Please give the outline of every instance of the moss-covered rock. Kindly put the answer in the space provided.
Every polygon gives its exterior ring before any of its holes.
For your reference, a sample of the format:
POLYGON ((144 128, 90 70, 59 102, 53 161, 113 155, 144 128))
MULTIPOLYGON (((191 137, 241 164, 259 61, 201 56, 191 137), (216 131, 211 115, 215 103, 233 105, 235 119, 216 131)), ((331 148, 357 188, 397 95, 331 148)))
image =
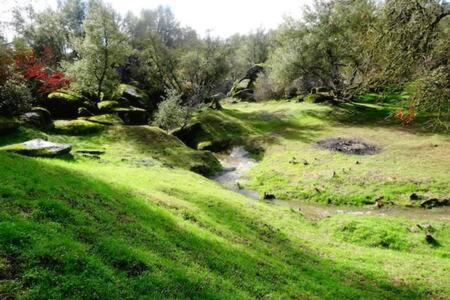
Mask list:
POLYGON ((134 107, 140 108, 152 111, 156 108, 156 103, 153 103, 147 93, 140 89, 135 86, 127 84, 120 84, 117 89, 113 96, 113 100, 123 103, 122 105, 130 105, 134 107))
POLYGON ((102 114, 104 115, 93 116, 85 118, 82 119, 89 121, 90 122, 96 123, 107 126, 120 125, 124 125, 124 123, 122 119, 115 115, 111 114, 102 114))
POLYGON ((127 125, 144 125, 148 123, 148 114, 146 110, 144 109, 134 107, 130 107, 128 108, 116 108, 112 109, 112 112, 116 115, 120 117, 127 125))
POLYGON ((20 116, 20 120, 22 124, 28 127, 36 128, 41 129, 47 129, 51 128, 52 125, 51 114, 47 109, 40 107, 33 107, 30 112, 25 113, 20 116))
POLYGON ((98 109, 102 112, 108 113, 112 111, 113 109, 118 107, 119 105, 120 104, 116 101, 102 101, 98 103, 97 104, 98 109))
POLYGON ((79 94, 73 92, 65 91, 58 91, 48 95, 47 99, 42 102, 42 106, 50 111, 52 116, 57 119, 62 118, 76 118, 78 115, 78 109, 81 107, 86 107, 86 103, 91 102, 83 96, 79 94))
POLYGON ((260 73, 264 72, 264 67, 261 65, 255 65, 247 71, 246 75, 242 79, 235 81, 228 95, 228 96, 239 99, 243 100, 247 100, 249 101, 254 100, 254 92, 255 82, 257 78, 260 73))
POLYGON ((80 107, 78 110, 78 116, 81 117, 86 117, 93 116, 93 113, 86 108, 84 107, 80 107))
POLYGON ((198 150, 205 151, 205 150, 215 152, 219 152, 224 151, 232 147, 232 142, 227 139, 225 140, 206 141, 198 143, 197 148, 198 150))
POLYGON ((96 133, 101 131, 106 127, 100 124, 91 122, 81 119, 75 120, 58 120, 54 122, 54 129, 55 133, 66 135, 84 135, 96 133))
POLYGON ((63 155, 70 153, 72 146, 68 144, 61 144, 45 141, 41 139, 35 139, 22 143, 5 146, 0 148, 0 151, 4 151, 11 152, 23 155, 37 157, 52 157, 56 156, 63 155))
POLYGON ((50 111, 42 107, 36 106, 38 107, 33 107, 31 110, 31 112, 36 112, 42 115, 44 117, 47 122, 51 122, 52 116, 50 111))
POLYGON ((19 123, 16 119, 12 118, 9 118, 0 116, 0 134, 7 134, 13 132, 19 127, 19 123))

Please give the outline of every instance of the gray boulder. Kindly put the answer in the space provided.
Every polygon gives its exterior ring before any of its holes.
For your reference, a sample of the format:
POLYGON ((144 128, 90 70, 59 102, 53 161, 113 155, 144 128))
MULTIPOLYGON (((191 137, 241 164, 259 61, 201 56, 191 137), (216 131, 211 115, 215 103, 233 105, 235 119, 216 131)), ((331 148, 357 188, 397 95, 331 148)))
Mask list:
POLYGON ((25 126, 32 127, 40 129, 47 129, 52 126, 50 125, 52 124, 50 114, 48 111, 42 108, 36 108, 31 111, 20 116, 20 120, 25 126))
POLYGON ((260 65, 255 65, 247 71, 246 75, 241 79, 236 81, 233 85, 228 95, 228 96, 239 99, 244 100, 250 101, 254 100, 254 94, 255 82, 259 74, 264 72, 264 67, 260 65))
POLYGON ((63 144, 55 143, 47 141, 40 139, 35 139, 23 143, 15 144, 7 146, 0 148, 0 151, 4 151, 11 152, 23 155, 35 157, 54 157, 70 153, 72 146, 69 144, 63 144))

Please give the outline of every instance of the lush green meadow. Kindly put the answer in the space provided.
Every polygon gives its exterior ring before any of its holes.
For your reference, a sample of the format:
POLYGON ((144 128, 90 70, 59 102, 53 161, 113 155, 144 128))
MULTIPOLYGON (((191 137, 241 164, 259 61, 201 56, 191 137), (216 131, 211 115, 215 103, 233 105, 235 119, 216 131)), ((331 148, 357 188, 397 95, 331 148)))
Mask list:
MULTIPOLYGON (((73 143, 74 150, 100 148, 107 152, 99 161, 77 155, 60 159, 36 159, 0 152, 0 298, 33 298, 50 299, 73 298, 123 299, 150 298, 198 298, 221 299, 257 298, 364 299, 410 299, 429 298, 444 299, 450 297, 450 224, 444 221, 393 216, 338 215, 313 221, 295 210, 262 201, 253 200, 227 190, 211 180, 191 172, 193 165, 204 164, 216 169, 215 163, 204 154, 186 147, 177 140, 151 127, 116 126, 88 136, 63 136, 21 129, 18 133, 0 138, 0 146, 38 136, 55 141, 73 143), (416 224, 431 224, 438 244, 432 245, 426 242, 424 233, 416 224)), ((363 205, 381 196, 400 205, 410 205, 409 196, 413 191, 425 196, 448 197, 450 144, 446 134, 416 133, 385 120, 384 108, 376 105, 352 106, 340 108, 303 103, 274 101, 260 104, 227 104, 223 111, 203 111, 196 118, 209 126, 209 138, 223 139, 224 132, 234 143, 247 145, 261 162, 249 173, 247 186, 262 192, 274 192, 279 199, 324 202, 331 198, 333 204, 363 205), (330 136, 360 137, 381 146, 383 151, 373 156, 355 157, 318 149, 314 142, 330 136), (348 123, 348 113, 353 114, 358 123, 348 123), (300 164, 288 163, 294 156, 300 164)))

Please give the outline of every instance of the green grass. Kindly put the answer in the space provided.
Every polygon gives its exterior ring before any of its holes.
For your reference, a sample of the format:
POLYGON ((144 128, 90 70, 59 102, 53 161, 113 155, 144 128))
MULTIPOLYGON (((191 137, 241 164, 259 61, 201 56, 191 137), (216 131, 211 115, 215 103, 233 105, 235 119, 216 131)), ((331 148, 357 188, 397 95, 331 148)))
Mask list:
MULTIPOLYGON (((19 156, 0 154, 0 166, 2 171, 0 229, 1 276, 1 295, 31 298, 126 298, 150 297, 193 298, 247 298, 278 297, 343 299, 358 298, 419 298, 427 296, 443 297, 449 294, 448 276, 449 260, 431 251, 395 251, 331 236, 323 226, 318 227, 292 211, 259 203, 227 191, 207 179, 186 171, 156 167, 145 169, 86 161, 72 161, 23 158, 19 156)), ((400 231, 399 244, 405 239, 400 231)), ((437 223, 436 228, 445 226, 437 223)))
MULTIPOLYGON (((112 126, 99 133, 83 136, 54 135, 22 128, 15 134, 0 137, 0 146, 38 137, 73 144, 75 149, 102 149, 106 152, 99 161, 77 156, 59 159, 31 158, 0 152, 0 298, 78 299, 83 298, 113 299, 160 298, 243 299, 247 298, 344 299, 397 299, 448 298, 450 294, 449 226, 447 222, 422 220, 433 226, 439 245, 426 244, 424 232, 416 229, 417 221, 391 216, 355 216, 343 215, 312 221, 293 210, 246 198, 223 188, 211 180, 189 171, 206 165, 211 170, 217 167, 209 154, 190 149, 175 138, 156 128, 147 126, 112 126)), ((380 191, 396 196, 409 193, 411 182, 423 188, 423 193, 439 195, 448 190, 448 160, 448 140, 442 135, 415 134, 393 125, 377 127, 364 124, 352 125, 327 106, 281 102, 270 102, 262 104, 241 104, 229 106, 222 112, 203 112, 214 116, 210 120, 226 120, 226 129, 218 122, 210 122, 210 131, 220 138, 227 131, 227 138, 247 145, 256 143, 266 149, 259 164, 252 172, 251 187, 275 192, 280 198, 284 195, 315 195, 302 183, 317 182, 324 193, 354 196, 349 203, 359 204, 364 195, 380 191), (361 135, 385 147, 380 157, 350 157, 316 149, 313 143, 324 136, 361 135), (312 162, 309 166, 288 164, 293 155, 312 162), (349 164, 357 173, 344 173, 339 170, 349 164), (338 170, 339 181, 327 177, 334 169, 338 170), (361 161, 360 169, 356 168, 356 159, 361 161)), ((318 196, 310 201, 322 201, 318 196)))
MULTIPOLYGON (((257 140, 265 150, 260 162, 250 173, 247 187, 254 189, 261 193, 267 192, 274 193, 278 199, 309 201, 325 203, 355 205, 374 204, 377 198, 384 197, 385 202, 393 202, 400 205, 417 205, 421 202, 412 202, 408 199, 413 192, 426 197, 446 198, 450 193, 450 166, 448 162, 450 155, 450 142, 446 133, 417 132, 415 128, 402 127, 394 120, 387 118, 395 108, 391 106, 382 106, 371 104, 348 104, 338 107, 280 101, 274 101, 265 103, 245 103, 227 106, 222 114, 238 119, 242 128, 246 128, 246 132, 235 135, 244 142, 257 140), (382 150, 379 154, 370 156, 347 155, 320 149, 315 145, 317 141, 332 137, 340 137, 359 138, 379 146, 382 150), (289 163, 295 158, 297 164, 289 163)), ((211 127, 218 122, 211 122, 211 127)))

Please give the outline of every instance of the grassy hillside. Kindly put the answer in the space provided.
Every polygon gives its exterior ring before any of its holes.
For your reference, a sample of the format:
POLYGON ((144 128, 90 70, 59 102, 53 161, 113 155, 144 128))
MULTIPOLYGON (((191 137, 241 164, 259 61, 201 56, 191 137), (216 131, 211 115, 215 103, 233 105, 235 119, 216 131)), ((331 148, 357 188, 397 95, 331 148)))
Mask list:
POLYGON ((395 108, 390 105, 360 104, 351 104, 340 107, 321 106, 312 104, 274 101, 256 104, 246 103, 230 105, 222 112, 204 112, 200 119, 207 123, 213 133, 225 128, 231 121, 242 130, 228 130, 228 134, 236 132, 231 139, 251 146, 256 144, 265 149, 261 163, 249 173, 250 182, 246 186, 261 192, 274 193, 278 199, 289 200, 307 200, 324 203, 357 205, 374 204, 376 199, 383 198, 386 203, 393 202, 400 205, 417 206, 421 201, 410 201, 410 195, 414 192, 426 198, 444 198, 449 196, 450 174, 450 145, 449 134, 444 132, 438 133, 421 131, 417 128, 400 126, 397 121, 389 117, 395 108), (315 142, 332 137, 344 137, 361 139, 377 146, 381 149, 379 154, 371 156, 360 156, 350 155, 320 149, 315 142), (222 124, 210 116, 218 116, 225 115, 222 124))
MULTIPOLYGON (((189 171, 199 152, 185 148, 176 139, 162 147, 146 127, 115 127, 105 132, 85 137, 45 135, 48 139, 73 143, 76 149, 103 147, 107 152, 101 160, 93 160, 78 156, 62 159, 35 159, 0 152, 0 298, 40 298, 44 299, 79 298, 116 299, 155 298, 198 298, 221 299, 254 298, 389 299, 446 298, 450 296, 449 261, 450 229, 448 222, 427 220, 436 230, 435 236, 441 245, 428 245, 421 230, 413 230, 418 220, 384 216, 377 217, 340 215, 312 222, 297 211, 246 198, 226 190, 214 182, 189 171)), ((261 176, 267 176, 268 161, 276 158, 277 149, 290 149, 302 153, 315 138, 345 128, 333 128, 334 121, 321 118, 328 113, 328 107, 290 103, 269 103, 263 106, 268 113, 259 113, 254 105, 231 106, 223 112, 231 118, 241 117, 251 139, 259 141, 268 148, 259 167, 261 176)), ((45 134, 22 129, 18 134, 0 138, 1 145, 45 134)), ((422 136, 411 142, 415 145, 434 140, 442 142, 441 136, 422 136)), ((436 161, 432 168, 441 169, 436 161)), ((258 176, 252 186, 258 187, 258 176)), ((283 176, 289 177, 289 168, 283 176)), ((324 157, 334 154, 320 153, 324 157)), ((339 158, 339 164, 347 158, 339 158)))

